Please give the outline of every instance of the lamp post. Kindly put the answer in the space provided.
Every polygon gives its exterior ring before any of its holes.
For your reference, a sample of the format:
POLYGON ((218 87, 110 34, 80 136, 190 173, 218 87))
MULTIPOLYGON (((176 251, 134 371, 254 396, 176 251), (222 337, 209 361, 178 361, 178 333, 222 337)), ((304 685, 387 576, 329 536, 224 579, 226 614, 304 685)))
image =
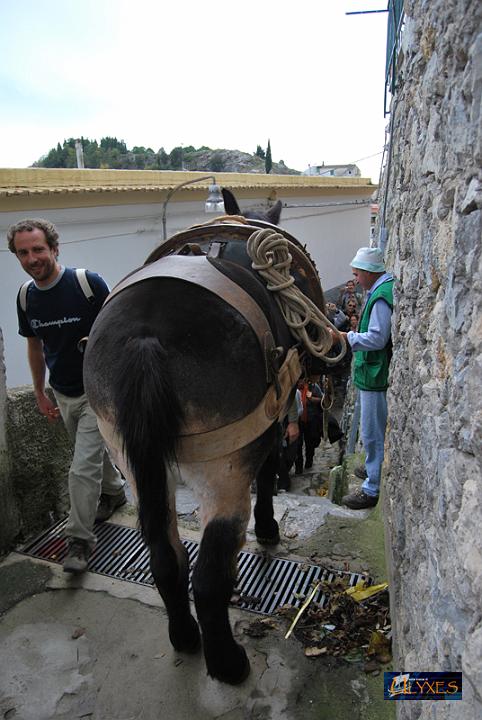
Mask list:
POLYGON ((174 193, 181 188, 192 184, 208 180, 212 180, 212 184, 209 187, 209 192, 208 197, 205 203, 205 212, 217 212, 222 211, 224 207, 224 203, 220 188, 216 183, 214 176, 203 176, 180 183, 169 190, 163 205, 162 212, 162 219, 163 241, 167 240, 166 221, 166 212, 168 203, 174 193))

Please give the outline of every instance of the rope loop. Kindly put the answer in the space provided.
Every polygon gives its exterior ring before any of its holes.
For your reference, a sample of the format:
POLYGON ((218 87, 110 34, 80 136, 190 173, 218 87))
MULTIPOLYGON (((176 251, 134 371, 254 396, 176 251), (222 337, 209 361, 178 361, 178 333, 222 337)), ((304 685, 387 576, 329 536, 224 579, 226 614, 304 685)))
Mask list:
POLYGON ((247 252, 252 261, 252 268, 258 272, 266 282, 268 290, 275 293, 274 297, 292 334, 300 341, 309 354, 324 360, 328 364, 334 364, 340 361, 346 353, 346 342, 337 329, 317 306, 294 284, 295 280, 290 274, 292 259, 290 251, 291 242, 283 235, 270 228, 254 231, 247 241, 247 252), (342 349, 335 358, 327 355, 333 344, 331 330, 338 334, 342 349))

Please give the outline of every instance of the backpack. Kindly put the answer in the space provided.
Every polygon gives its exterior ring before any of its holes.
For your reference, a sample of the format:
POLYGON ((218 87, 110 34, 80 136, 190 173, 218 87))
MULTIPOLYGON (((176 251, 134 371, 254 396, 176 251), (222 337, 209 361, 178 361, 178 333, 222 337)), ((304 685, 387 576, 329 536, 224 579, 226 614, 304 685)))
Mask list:
MULTIPOLYGON (((89 283, 86 274, 86 270, 82 268, 77 268, 75 271, 78 282, 87 300, 90 302, 94 301, 95 296, 89 283)), ((35 281, 31 280, 27 280, 21 287, 19 293, 19 301, 21 309, 26 313, 27 305, 27 294, 29 286, 35 281)))

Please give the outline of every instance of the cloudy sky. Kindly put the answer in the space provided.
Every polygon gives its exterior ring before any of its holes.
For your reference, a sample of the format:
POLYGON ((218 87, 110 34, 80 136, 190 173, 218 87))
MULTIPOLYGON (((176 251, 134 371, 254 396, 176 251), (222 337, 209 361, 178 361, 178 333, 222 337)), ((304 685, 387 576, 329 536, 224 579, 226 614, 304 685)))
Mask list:
POLYGON ((346 12, 387 8, 387 0, 244 0, 240 3, 199 0, 0 0, 0 167, 27 167, 60 141, 81 135, 98 140, 108 134, 128 143, 169 151, 180 144, 254 152, 258 143, 264 147, 270 137, 273 159, 301 171, 313 164, 339 164, 357 161, 363 175, 377 182, 387 120, 383 113, 386 13, 346 16, 346 12))

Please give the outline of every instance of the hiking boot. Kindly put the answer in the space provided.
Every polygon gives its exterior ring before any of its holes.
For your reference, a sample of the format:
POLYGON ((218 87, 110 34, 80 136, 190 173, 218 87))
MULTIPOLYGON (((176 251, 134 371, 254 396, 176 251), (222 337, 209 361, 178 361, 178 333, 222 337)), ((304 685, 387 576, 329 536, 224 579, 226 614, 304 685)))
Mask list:
POLYGON ((68 546, 68 550, 63 563, 63 571, 66 572, 77 574, 84 572, 87 568, 88 564, 88 560, 92 551, 87 541, 77 538, 70 538, 67 540, 68 546))
POLYGON ((366 494, 362 489, 358 489, 350 494, 346 495, 342 497, 342 503, 348 507, 352 509, 361 509, 370 508, 376 506, 378 501, 378 496, 373 496, 366 494))
POLYGON ((124 505, 127 501, 124 489, 123 489, 114 495, 110 495, 103 493, 100 496, 97 510, 95 518, 96 521, 106 521, 111 517, 115 510, 124 505))
POLYGON ((363 480, 367 478, 367 473, 365 465, 360 465, 354 468, 354 475, 363 480))

